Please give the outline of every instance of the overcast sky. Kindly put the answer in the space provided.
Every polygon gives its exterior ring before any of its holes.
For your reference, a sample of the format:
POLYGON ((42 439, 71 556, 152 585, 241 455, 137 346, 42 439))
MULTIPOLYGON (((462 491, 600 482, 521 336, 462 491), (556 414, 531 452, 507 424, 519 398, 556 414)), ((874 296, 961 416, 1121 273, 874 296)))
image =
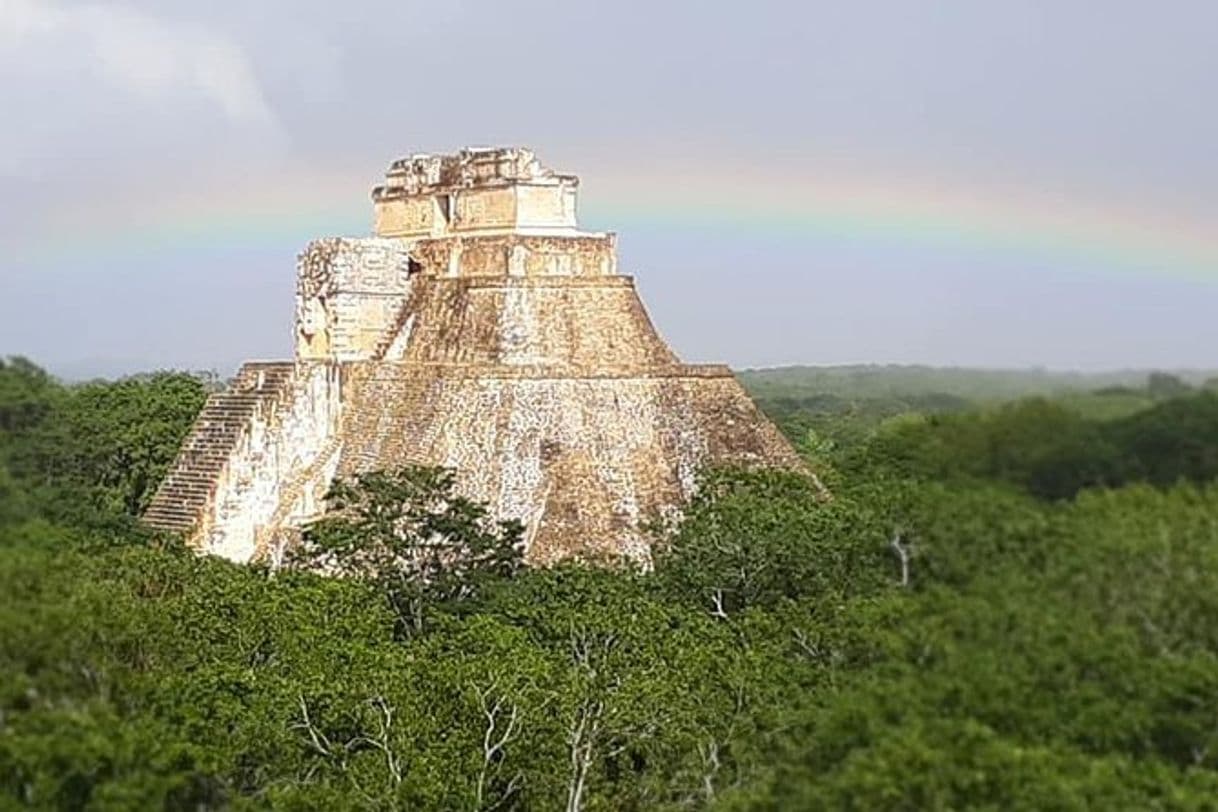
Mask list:
POLYGON ((243 359, 289 356, 295 255, 309 237, 366 232, 370 218, 368 191, 393 157, 415 151, 449 151, 468 144, 531 144, 546 163, 583 176, 581 216, 586 226, 618 231, 624 272, 634 273, 659 329, 685 358, 740 366, 885 362, 1073 368, 1218 366, 1218 4, 1211 0, 958 0, 682 2, 262 0, 244 3, 0 0, 0 354, 20 353, 62 373, 133 371, 153 367, 232 368, 243 359))

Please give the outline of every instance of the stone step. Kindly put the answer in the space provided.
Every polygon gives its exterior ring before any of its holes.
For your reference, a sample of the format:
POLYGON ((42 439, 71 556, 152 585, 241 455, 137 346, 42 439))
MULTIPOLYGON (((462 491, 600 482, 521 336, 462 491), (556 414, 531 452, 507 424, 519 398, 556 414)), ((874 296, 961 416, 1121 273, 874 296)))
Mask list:
POLYGON ((193 523, 197 517, 197 512, 195 511, 162 509, 157 511, 150 511, 146 513, 145 518, 168 522, 169 521, 177 521, 193 523))
POLYGON ((186 531, 193 527, 193 523, 188 523, 165 521, 146 519, 146 522, 155 529, 171 532, 177 532, 186 531))
POLYGON ((172 473, 171 476, 209 476, 214 473, 213 466, 192 464, 193 460, 188 459, 183 461, 183 464, 172 473))
POLYGON ((205 405, 204 409, 231 407, 243 407, 255 405, 266 396, 255 391, 240 393, 220 393, 211 395, 205 405))
POLYGON ((148 510, 165 510, 170 512, 189 511, 193 514, 198 508, 207 502, 206 498, 195 499, 186 497, 172 492, 164 494, 164 500, 148 510))
POLYGON ((164 490, 164 495, 196 500, 202 500, 206 499, 210 492, 210 487, 205 485, 195 486, 188 486, 176 483, 169 483, 164 490))
POLYGON ((183 464, 166 478, 167 482, 178 478, 210 480, 211 475, 215 473, 210 466, 191 465, 188 461, 183 464))
POLYGON ((169 492, 162 501, 157 504, 150 507, 148 512, 183 513, 187 513, 194 515, 198 507, 207 500, 190 500, 177 498, 175 494, 169 492))
POLYGON ((164 484, 165 489, 186 492, 200 492, 205 493, 211 487, 211 481, 201 478, 192 480, 190 479, 174 478, 176 479, 166 480, 164 484))
POLYGON ((197 512, 193 511, 183 511, 160 510, 156 511, 150 511, 145 514, 145 519, 155 521, 159 523, 176 523, 193 524, 197 518, 197 512))

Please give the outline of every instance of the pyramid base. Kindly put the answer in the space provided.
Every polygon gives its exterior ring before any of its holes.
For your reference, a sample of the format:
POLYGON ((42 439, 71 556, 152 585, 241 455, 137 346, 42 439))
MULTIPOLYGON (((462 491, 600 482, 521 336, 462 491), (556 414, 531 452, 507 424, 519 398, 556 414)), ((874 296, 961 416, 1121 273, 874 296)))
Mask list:
POLYGON ((719 464, 763 465, 805 470, 802 461, 774 426, 760 413, 727 367, 674 364, 653 369, 582 374, 540 367, 367 363, 343 423, 344 437, 336 473, 340 476, 410 464, 436 465, 455 469, 460 492, 489 506, 498 518, 519 520, 525 526, 528 561, 543 564, 570 557, 647 559, 650 551, 646 523, 671 515, 692 494, 700 467, 719 464))

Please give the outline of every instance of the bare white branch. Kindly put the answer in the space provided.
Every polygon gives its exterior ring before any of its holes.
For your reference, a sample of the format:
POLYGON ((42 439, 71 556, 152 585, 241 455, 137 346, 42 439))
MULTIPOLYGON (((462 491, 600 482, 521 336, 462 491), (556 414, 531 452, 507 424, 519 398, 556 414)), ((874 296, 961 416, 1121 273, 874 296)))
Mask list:
POLYGON ((302 717, 302 721, 292 725, 290 729, 303 729, 307 734, 309 742, 315 751, 321 755, 328 757, 333 757, 332 744, 323 732, 317 729, 310 717, 306 700, 300 694, 299 701, 302 717))
POLYGON ((719 743, 713 739, 704 746, 699 744, 698 749, 703 761, 704 767, 702 779, 704 799, 709 802, 714 798, 714 779, 720 768, 719 743))
POLYGON ((394 751, 391 740, 391 730, 393 722, 394 710, 383 697, 378 696, 368 700, 368 704, 376 711, 377 730, 375 736, 364 735, 354 738, 350 744, 363 743, 371 746, 381 751, 385 758, 387 772, 392 782, 395 786, 400 784, 403 779, 403 770, 400 758, 394 751))
POLYGON ((476 807, 480 810, 493 810, 506 803, 518 790, 523 780, 522 774, 518 772, 511 778, 501 794, 493 803, 487 804, 486 793, 488 783, 493 773, 497 772, 505 747, 519 732, 520 720, 518 708, 514 703, 505 707, 505 699, 497 693, 496 685, 493 683, 485 689, 476 692, 482 714, 486 720, 482 744, 483 758, 476 786, 476 807))
POLYGON ((605 708, 602 701, 583 700, 578 708, 573 718, 568 734, 570 772, 567 797, 566 812, 578 812, 583 809, 587 779, 594 757, 600 730, 601 716, 605 708))
POLYGON ((910 582, 910 561, 911 553, 908 545, 903 542, 901 531, 896 531, 893 535, 890 541, 890 546, 898 557, 900 568, 900 586, 904 587, 908 587, 910 582))
POLYGON ((793 636, 798 647, 811 659, 816 660, 820 660, 824 653, 818 643, 812 640, 804 630, 798 628, 793 630, 793 636))

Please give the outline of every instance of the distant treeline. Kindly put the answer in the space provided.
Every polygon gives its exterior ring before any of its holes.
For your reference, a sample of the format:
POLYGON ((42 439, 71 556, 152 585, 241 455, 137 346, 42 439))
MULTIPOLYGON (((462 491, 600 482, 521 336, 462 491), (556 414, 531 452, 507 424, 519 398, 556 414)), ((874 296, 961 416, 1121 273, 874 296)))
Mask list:
POLYGON ((1089 375, 1033 372, 998 372, 907 367, 865 367, 857 368, 795 368, 743 375, 761 406, 794 441, 833 465, 848 468, 857 476, 887 470, 940 479, 969 476, 1012 483, 1044 498, 1068 498, 1086 487, 1117 486, 1139 480, 1167 486, 1179 480, 1204 481, 1214 476, 1218 461, 1218 380, 1196 372, 1188 379, 1164 372, 1089 375), (1016 399, 994 399, 994 393, 1004 388, 1020 393, 1016 399), (833 391, 809 392, 815 381, 832 384, 833 391))
POLYGON ((1053 499, 1071 498, 1084 488, 1113 487, 1143 481, 1163 488, 1184 481, 1202 483, 1218 477, 1218 392, 1203 392, 1170 399, 1118 419, 1100 420, 1084 417, 1071 407, 1042 398, 1026 399, 988 410, 914 417, 889 423, 851 457, 854 470, 870 467, 902 475, 913 475, 939 480, 952 480, 964 476, 1012 483, 1039 497, 1053 499))
POLYGON ((765 399, 835 396, 847 399, 906 398, 923 396, 952 397, 974 402, 1011 399, 1037 395, 1045 396, 1110 388, 1142 388, 1150 376, 1163 376, 1164 381, 1174 379, 1193 387, 1218 387, 1218 370, 1175 370, 1164 372, 1149 370, 1126 370, 1090 373, 1038 369, 1014 370, 920 366, 916 365, 844 365, 840 366, 794 366, 737 371, 738 376, 754 396, 765 399))

